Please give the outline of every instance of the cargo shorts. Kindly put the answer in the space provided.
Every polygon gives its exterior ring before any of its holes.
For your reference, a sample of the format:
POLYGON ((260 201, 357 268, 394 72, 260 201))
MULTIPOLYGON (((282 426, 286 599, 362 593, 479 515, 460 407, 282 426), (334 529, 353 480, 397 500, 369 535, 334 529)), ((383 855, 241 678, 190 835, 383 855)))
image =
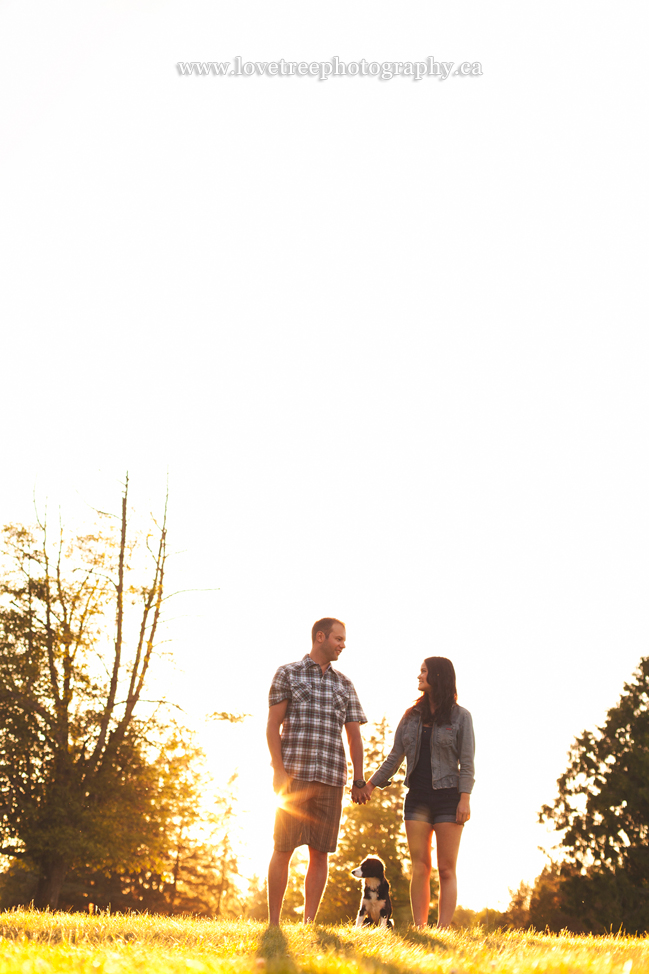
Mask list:
POLYGON ((279 852, 291 852, 297 847, 304 844, 321 852, 327 853, 336 851, 342 805, 343 787, 327 785, 319 782, 291 779, 288 789, 285 793, 283 805, 277 809, 275 821, 274 834, 275 850, 279 852))

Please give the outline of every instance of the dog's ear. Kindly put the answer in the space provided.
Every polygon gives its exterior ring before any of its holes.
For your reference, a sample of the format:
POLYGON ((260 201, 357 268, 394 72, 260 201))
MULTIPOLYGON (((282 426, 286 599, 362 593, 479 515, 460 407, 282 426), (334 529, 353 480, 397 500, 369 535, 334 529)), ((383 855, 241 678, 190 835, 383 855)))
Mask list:
POLYGON ((382 860, 377 857, 367 857, 363 864, 363 869, 364 875, 374 878, 382 878, 384 875, 384 868, 382 860))

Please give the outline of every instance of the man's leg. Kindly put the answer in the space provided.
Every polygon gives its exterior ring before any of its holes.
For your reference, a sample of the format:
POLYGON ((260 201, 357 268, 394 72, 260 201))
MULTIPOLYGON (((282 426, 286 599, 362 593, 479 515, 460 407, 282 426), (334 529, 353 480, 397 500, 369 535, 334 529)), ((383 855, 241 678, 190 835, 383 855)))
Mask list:
POLYGON ((319 851, 309 846, 309 863, 305 880, 305 900, 304 923, 314 922, 327 881, 328 875, 328 853, 319 851))
POLYGON ((269 925, 279 925, 282 904, 287 885, 290 862, 293 852, 274 852, 269 865, 267 888, 269 919, 269 925))
POLYGON ((305 881, 305 902, 304 923, 314 922, 327 882, 328 876, 328 853, 336 849, 342 807, 343 787, 326 785, 321 783, 313 783, 313 795, 309 803, 310 829, 310 839, 308 843, 310 860, 305 881))

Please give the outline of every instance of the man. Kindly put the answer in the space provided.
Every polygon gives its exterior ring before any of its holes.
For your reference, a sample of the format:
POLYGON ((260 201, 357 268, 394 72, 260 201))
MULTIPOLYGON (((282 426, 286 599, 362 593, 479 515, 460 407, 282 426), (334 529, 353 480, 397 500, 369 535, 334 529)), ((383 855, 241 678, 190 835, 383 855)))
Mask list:
POLYGON ((347 766, 342 740, 342 727, 346 731, 353 768, 352 801, 365 803, 363 772, 363 745, 359 724, 367 722, 352 682, 332 666, 345 647, 346 631, 343 622, 333 618, 323 618, 312 626, 312 650, 299 661, 279 667, 270 686, 267 737, 273 769, 273 789, 283 800, 276 814, 274 836, 275 850, 270 863, 268 877, 269 923, 278 925, 287 883, 290 859, 295 848, 306 843, 309 849, 309 863, 305 880, 304 923, 314 921, 328 878, 328 854, 336 849, 344 788, 347 778, 347 766))

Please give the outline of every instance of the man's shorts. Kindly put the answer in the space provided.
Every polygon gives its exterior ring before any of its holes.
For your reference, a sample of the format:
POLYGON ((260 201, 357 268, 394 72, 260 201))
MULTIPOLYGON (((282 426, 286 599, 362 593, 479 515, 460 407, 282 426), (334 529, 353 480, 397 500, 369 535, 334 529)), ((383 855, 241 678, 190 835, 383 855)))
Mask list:
POLYGON ((300 845, 306 844, 318 851, 327 853, 336 851, 342 805, 343 787, 333 786, 315 782, 292 779, 284 798, 283 807, 277 807, 274 832, 275 850, 279 852, 290 852, 300 845))

